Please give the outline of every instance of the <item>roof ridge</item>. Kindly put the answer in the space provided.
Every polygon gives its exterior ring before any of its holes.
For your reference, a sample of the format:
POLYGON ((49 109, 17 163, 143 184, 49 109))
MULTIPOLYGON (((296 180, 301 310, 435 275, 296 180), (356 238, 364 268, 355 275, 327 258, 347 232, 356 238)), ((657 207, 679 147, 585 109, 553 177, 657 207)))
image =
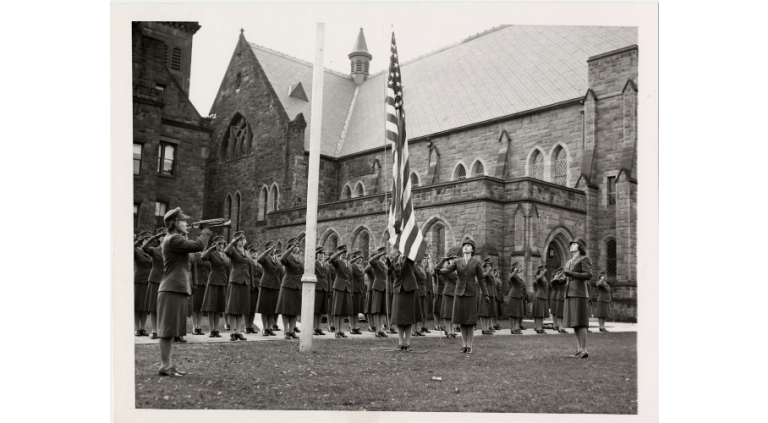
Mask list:
MULTIPOLYGON (((514 25, 504 24, 486 30, 453 43, 444 46, 432 51, 423 54, 407 61, 400 63, 400 67, 407 65, 430 56, 444 51, 457 46, 471 41, 497 31, 513 26, 514 25)), ((369 78, 370 78, 389 71, 385 69, 370 75, 369 78)))
MULTIPOLYGON (((252 42, 248 42, 249 45, 265 52, 270 53, 283 58, 305 65, 309 67, 313 67, 313 64, 309 62, 303 60, 268 48, 257 44, 252 42)), ((328 73, 348 79, 352 79, 353 78, 349 75, 324 67, 324 71, 328 73)))

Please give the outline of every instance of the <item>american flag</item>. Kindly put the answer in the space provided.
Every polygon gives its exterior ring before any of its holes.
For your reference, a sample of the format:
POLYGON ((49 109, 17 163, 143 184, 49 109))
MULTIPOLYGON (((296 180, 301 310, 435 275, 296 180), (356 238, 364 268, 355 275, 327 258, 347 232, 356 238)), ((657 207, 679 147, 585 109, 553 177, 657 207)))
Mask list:
POLYGON ((426 249, 424 238, 417 223, 411 199, 411 189, 408 146, 406 134, 405 114, 403 102, 403 90, 394 32, 392 33, 389 75, 387 83, 386 110, 386 140, 393 143, 393 194, 390 206, 388 222, 389 242, 403 255, 416 262, 420 261, 426 249))

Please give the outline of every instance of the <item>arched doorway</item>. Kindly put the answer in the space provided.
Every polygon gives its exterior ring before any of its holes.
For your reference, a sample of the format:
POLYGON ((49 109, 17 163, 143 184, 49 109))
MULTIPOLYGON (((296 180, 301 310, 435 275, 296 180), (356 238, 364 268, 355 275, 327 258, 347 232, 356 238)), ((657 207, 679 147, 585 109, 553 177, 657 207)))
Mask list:
MULTIPOLYGON (((552 276, 557 269, 564 266, 567 260, 568 254, 568 239, 564 233, 559 230, 547 245, 545 252, 545 259, 546 277, 551 282, 552 276)), ((551 297, 555 292, 555 290, 550 288, 549 295, 550 304, 553 299, 551 297)))

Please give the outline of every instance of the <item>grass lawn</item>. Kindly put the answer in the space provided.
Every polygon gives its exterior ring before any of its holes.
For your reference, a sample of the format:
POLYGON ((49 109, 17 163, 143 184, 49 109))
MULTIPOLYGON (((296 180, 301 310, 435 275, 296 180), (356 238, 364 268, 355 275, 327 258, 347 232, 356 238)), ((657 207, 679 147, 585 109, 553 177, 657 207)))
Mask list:
POLYGON ((573 334, 537 336, 481 336, 477 331, 473 355, 460 354, 460 339, 454 340, 412 339, 413 354, 379 349, 397 344, 396 339, 314 339, 312 353, 304 354, 298 352, 298 341, 174 345, 175 361, 179 369, 190 372, 183 378, 158 377, 159 351, 157 345, 139 345, 135 346, 136 408, 196 409, 344 410, 462 412, 637 414, 637 368, 636 333, 611 333, 589 336, 590 359, 572 359, 565 357, 576 349, 573 334), (432 376, 441 377, 443 381, 432 381, 432 376))

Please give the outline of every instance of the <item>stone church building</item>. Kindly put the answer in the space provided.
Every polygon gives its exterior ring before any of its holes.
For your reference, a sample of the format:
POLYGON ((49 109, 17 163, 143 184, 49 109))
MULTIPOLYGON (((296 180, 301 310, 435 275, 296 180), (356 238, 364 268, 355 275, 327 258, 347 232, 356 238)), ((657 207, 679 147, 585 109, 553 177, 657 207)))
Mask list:
MULTIPOLYGON (((585 238, 596 275, 603 270, 614 287, 614 315, 636 318, 637 260, 637 28, 621 27, 500 26, 401 64, 415 212, 433 257, 443 256, 466 236, 474 237, 481 255, 495 260, 504 276, 515 260, 524 264, 524 278, 530 287, 536 267, 542 263, 552 271, 568 260, 568 241, 577 236, 585 238)), ((232 218, 232 231, 244 230, 250 242, 285 241, 305 229, 310 120, 312 92, 312 64, 248 41, 242 31, 207 119, 200 116, 188 99, 192 38, 200 26, 194 22, 143 22, 134 24, 134 230, 154 229, 164 210, 179 206, 194 218, 232 218)), ((349 74, 325 69, 318 219, 318 243, 329 249, 342 244, 367 252, 386 244, 386 211, 391 172, 391 148, 385 155, 384 137, 386 72, 370 73, 372 60, 379 60, 377 68, 388 68, 389 57, 371 57, 361 28, 349 54, 349 74)))

